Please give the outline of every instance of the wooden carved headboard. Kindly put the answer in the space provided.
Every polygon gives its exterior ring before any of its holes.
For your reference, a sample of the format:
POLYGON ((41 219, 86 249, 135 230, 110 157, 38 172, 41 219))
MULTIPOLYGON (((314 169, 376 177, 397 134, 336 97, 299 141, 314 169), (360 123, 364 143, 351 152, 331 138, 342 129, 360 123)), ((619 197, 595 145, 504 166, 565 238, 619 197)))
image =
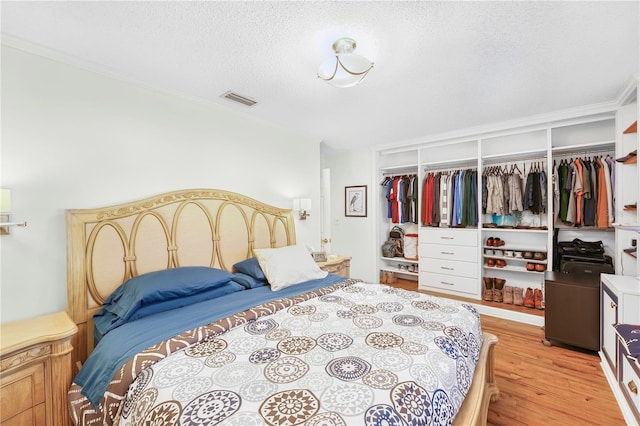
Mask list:
POLYGON ((67 234, 67 271, 68 313, 80 329, 74 340, 74 362, 83 362, 93 348, 93 317, 110 293, 129 278, 149 272, 181 266, 210 266, 230 271, 234 263, 252 256, 252 248, 278 247, 295 244, 295 228, 291 210, 274 207, 236 193, 214 189, 193 189, 171 192, 124 204, 94 209, 66 210, 67 234))

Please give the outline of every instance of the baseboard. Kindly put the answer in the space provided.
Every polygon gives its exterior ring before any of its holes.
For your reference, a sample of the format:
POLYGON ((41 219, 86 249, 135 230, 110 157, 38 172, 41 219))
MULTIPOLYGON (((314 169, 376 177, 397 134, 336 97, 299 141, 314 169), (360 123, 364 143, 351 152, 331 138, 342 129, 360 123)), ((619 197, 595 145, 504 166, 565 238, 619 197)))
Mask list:
POLYGON ((639 424, 632 413, 627 401, 620 388, 619 383, 613 372, 609 367, 609 365, 603 353, 600 350, 599 354, 601 361, 600 365, 617 402, 619 407, 626 422, 630 426, 634 425, 638 426, 639 424))
POLYGON ((481 304, 471 303, 478 311, 481 314, 523 323, 540 326, 544 326, 544 316, 525 313, 481 304))

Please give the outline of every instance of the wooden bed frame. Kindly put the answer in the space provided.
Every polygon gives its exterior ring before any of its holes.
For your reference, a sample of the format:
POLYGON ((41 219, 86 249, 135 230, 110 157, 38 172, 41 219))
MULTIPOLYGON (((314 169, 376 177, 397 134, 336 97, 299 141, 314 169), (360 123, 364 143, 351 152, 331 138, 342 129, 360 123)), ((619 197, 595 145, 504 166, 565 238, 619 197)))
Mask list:
MULTIPOLYGON (((93 349, 93 317, 110 293, 129 278, 148 272, 182 266, 210 266, 230 271, 234 263, 252 256, 253 248, 278 247, 295 244, 295 226, 291 210, 278 208, 236 193, 215 189, 189 189, 161 194, 138 201, 95 209, 67 210, 67 272, 68 314, 77 325, 79 331, 72 342, 74 365, 81 365, 93 349)), ((454 423, 462 425, 485 425, 489 402, 499 394, 493 377, 494 348, 498 338, 485 332, 479 360, 470 391, 454 423)))

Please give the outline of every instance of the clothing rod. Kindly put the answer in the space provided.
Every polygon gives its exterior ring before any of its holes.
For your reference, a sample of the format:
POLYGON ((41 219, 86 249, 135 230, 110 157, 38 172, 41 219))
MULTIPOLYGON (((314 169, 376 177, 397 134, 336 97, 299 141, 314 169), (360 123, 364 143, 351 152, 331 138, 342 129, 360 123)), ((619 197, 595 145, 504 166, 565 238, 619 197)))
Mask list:
POLYGON ((488 167, 492 167, 502 165, 510 165, 514 164, 519 165, 526 164, 527 162, 531 163, 540 162, 544 164, 547 158, 545 157, 532 158, 520 159, 514 159, 508 160, 504 159, 497 161, 488 161, 483 164, 484 168, 488 167))
POLYGON ((615 150, 611 149, 612 150, 596 150, 592 151, 584 150, 579 150, 568 152, 564 152, 561 154, 554 155, 552 159, 560 159, 573 157, 594 156, 613 156, 615 150))
POLYGON ((390 172, 386 172, 382 174, 382 175, 386 177, 405 176, 417 176, 417 173, 413 172, 408 173, 390 172))
POLYGON ((474 167, 453 167, 431 168, 425 168, 424 171, 426 173, 443 172, 441 171, 453 172, 465 170, 477 171, 477 166, 472 166, 474 167))

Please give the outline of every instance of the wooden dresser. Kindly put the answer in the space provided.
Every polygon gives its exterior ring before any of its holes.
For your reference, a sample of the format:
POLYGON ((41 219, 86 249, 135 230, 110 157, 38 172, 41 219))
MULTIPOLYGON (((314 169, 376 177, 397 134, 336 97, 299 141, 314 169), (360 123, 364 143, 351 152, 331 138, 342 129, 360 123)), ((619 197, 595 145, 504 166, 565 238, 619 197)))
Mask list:
POLYGON ((78 329, 65 312, 56 313, 0 325, 0 422, 3 426, 44 425, 71 425, 67 405, 67 392, 73 379, 73 372, 71 358, 71 339, 78 329))
POLYGON ((350 263, 351 257, 347 257, 338 255, 334 258, 328 256, 327 261, 322 262, 318 262, 319 267, 327 272, 343 276, 349 279, 350 275, 350 263))

